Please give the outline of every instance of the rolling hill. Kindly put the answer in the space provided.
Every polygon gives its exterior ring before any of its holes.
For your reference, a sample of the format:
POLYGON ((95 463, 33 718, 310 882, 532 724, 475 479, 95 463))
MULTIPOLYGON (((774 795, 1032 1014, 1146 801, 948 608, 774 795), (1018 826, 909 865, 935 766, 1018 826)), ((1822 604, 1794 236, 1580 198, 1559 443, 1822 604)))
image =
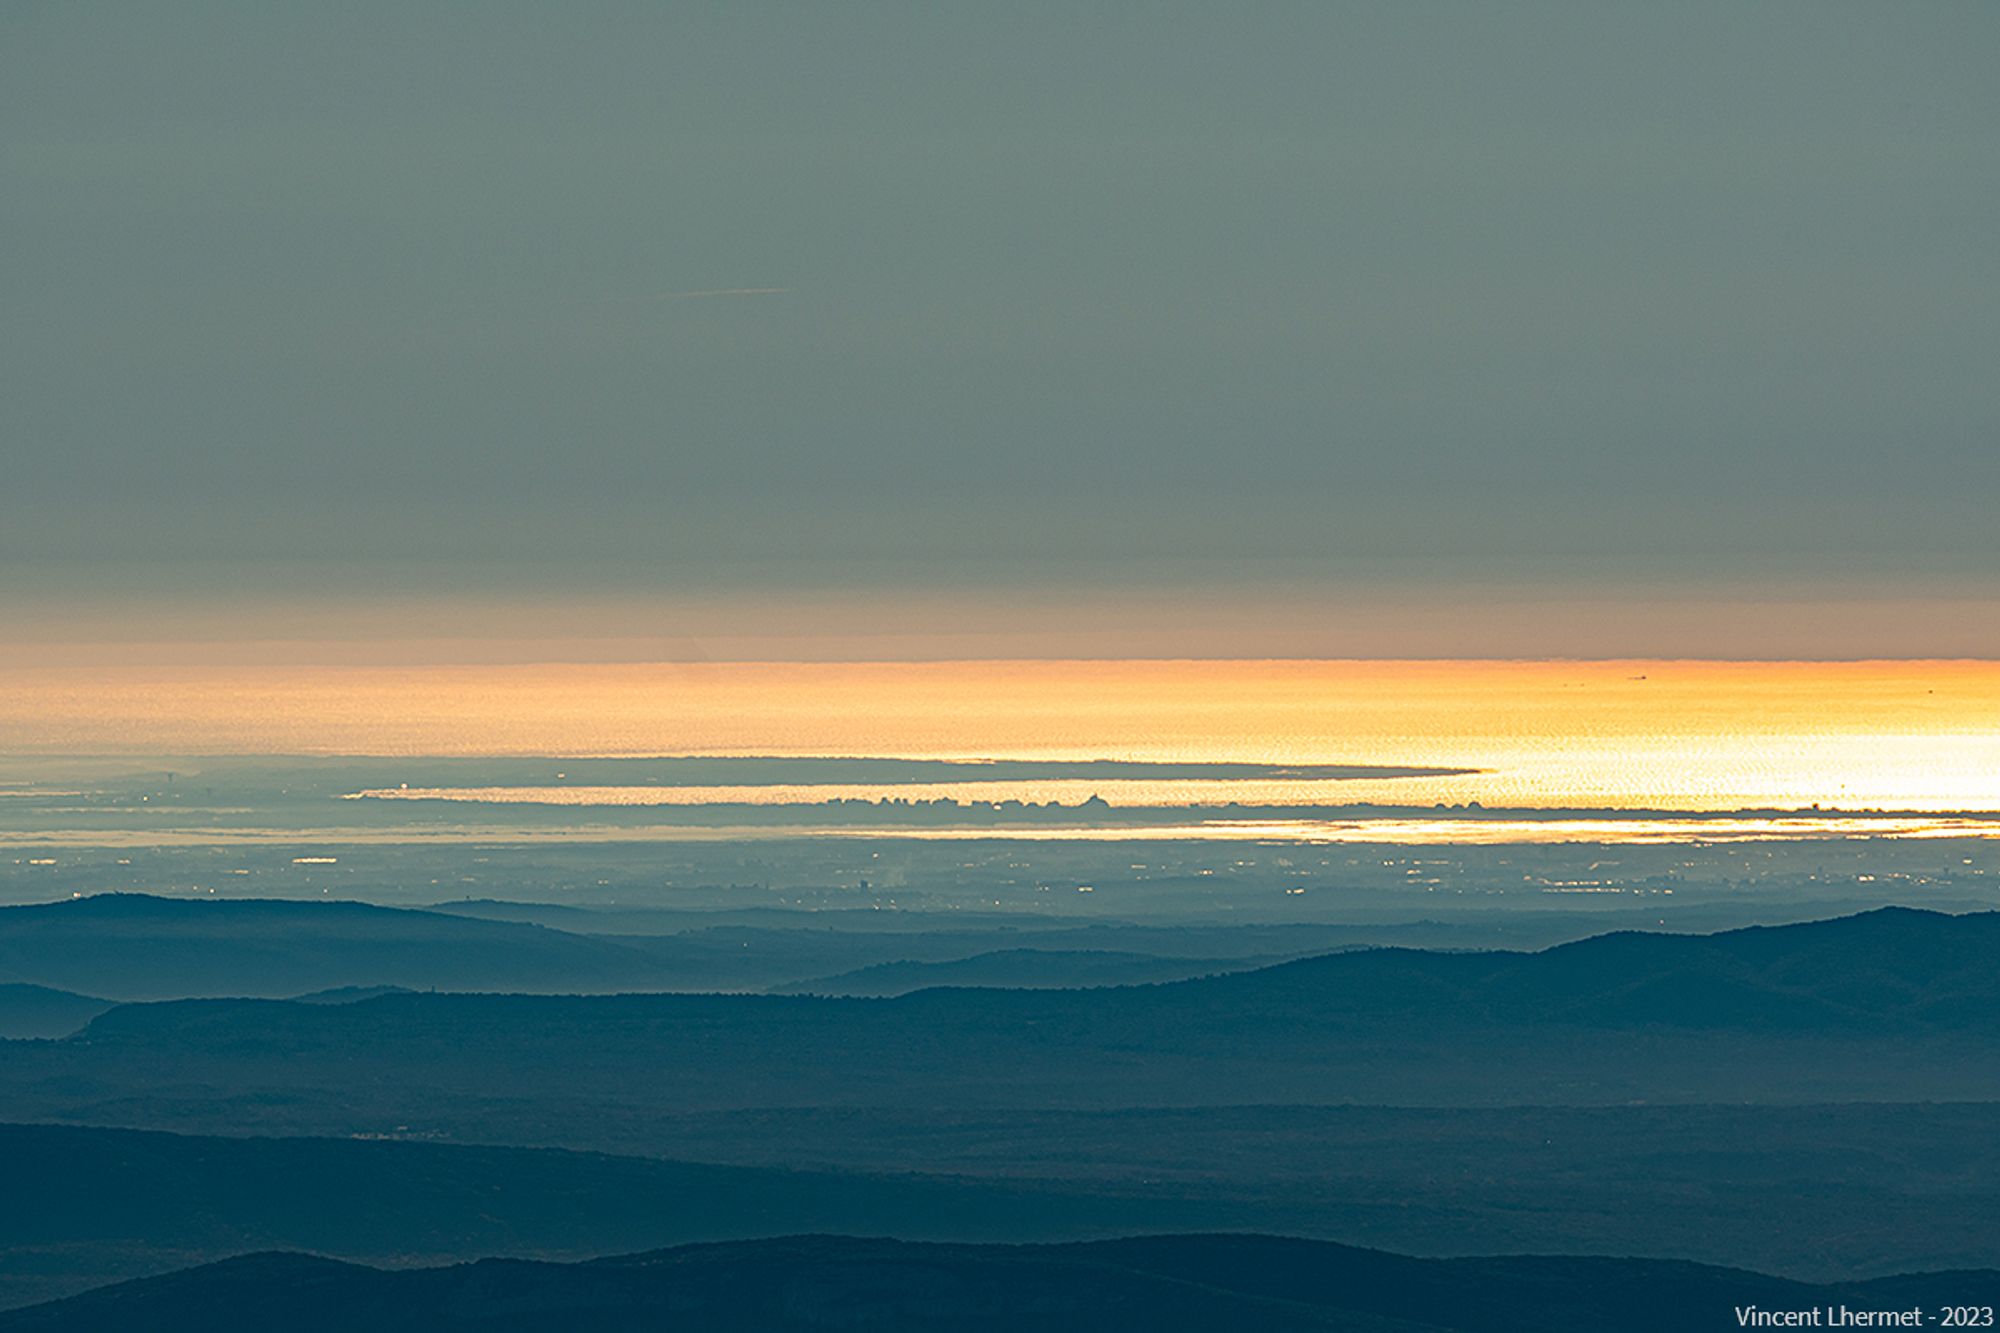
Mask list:
POLYGON ((1281 960, 1257 956, 1245 958, 1185 958, 1114 951, 1016 948, 976 954, 970 957, 936 962, 900 960, 770 988, 770 993, 857 997, 889 997, 934 987, 968 987, 1030 989, 1068 989, 1156 983, 1258 968, 1281 960))
POLYGON ((27 983, 0 982, 0 1039, 51 1038, 66 1036, 79 1030, 91 1019, 113 1006, 113 1001, 27 983))
POLYGON ((350 986, 401 986, 413 989, 568 991, 660 989, 673 983, 671 964, 606 938, 574 935, 530 925, 347 902, 171 899, 139 894, 104 894, 53 903, 0 908, 0 978, 128 1000, 214 996, 280 997, 350 986))
POLYGON ((1614 935, 1535 953, 1441 953, 1388 949, 1326 955, 1251 971, 1165 984, 1081 990, 928 989, 888 1000, 796 996, 633 994, 592 996, 394 993, 336 1007, 241 999, 120 1005, 68 1040, 0 1059, 0 1088, 26 1115, 92 1119, 105 1098, 189 1096, 206 1087, 270 1104, 322 1105, 367 1117, 358 1128, 453 1116, 472 1104, 589 1107, 599 1119, 625 1108, 686 1111, 809 1105, 1160 1106, 1228 1103, 1611 1104, 1628 1101, 2000 1100, 2000 975, 1985 960, 2000 955, 2000 916, 1879 911, 1852 918, 1707 936, 1614 935))

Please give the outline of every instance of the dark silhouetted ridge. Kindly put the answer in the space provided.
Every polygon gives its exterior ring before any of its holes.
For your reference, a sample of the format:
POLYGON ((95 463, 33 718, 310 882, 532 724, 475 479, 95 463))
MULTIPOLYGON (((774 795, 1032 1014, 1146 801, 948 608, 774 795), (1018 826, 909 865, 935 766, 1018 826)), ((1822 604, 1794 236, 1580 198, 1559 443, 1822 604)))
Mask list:
POLYGON ((0 1330, 143 1328, 159 1333, 261 1329, 316 1330, 631 1330, 676 1327, 724 1330, 1098 1330, 1107 1328, 1348 1330, 1352 1333, 1541 1333, 1553 1329, 1613 1328, 1642 1333, 1736 1326, 1735 1308, 1795 1309, 1840 1304, 1863 1309, 1992 1302, 2000 1275, 1991 1271, 1904 1277, 1828 1288, 1683 1262, 1584 1257, 1427 1260, 1325 1243, 1255 1235, 1199 1235, 1041 1246, 950 1245, 820 1236, 694 1246, 575 1264, 490 1259, 446 1268, 386 1271, 296 1254, 254 1254, 0 1315, 0 1330))

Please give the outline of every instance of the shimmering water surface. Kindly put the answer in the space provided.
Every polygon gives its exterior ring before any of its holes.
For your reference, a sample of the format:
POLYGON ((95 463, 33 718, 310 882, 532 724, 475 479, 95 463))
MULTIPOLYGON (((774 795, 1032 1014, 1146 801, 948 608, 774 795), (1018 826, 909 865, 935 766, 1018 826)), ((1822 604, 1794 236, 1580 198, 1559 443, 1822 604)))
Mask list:
MULTIPOLYGON (((755 754, 1397 765, 1477 770, 1448 776, 1224 779, 1194 777, 800 784, 784 787, 531 786, 373 791, 372 795, 580 806, 803 803, 885 799, 1075 803, 1095 795, 1117 806, 1432 804, 1686 812, 1813 808, 1931 813, 2000 810, 2000 664, 1981 662, 1760 663, 1634 662, 971 662, 916 664, 740 664, 322 668, 14 670, 0 675, 0 752, 32 756, 64 754, 250 754, 436 756, 755 754)), ((1522 837, 1473 821, 1455 837, 1522 837)), ((1311 830, 1316 837, 1355 837, 1343 824, 1311 830)), ((1878 827, 1876 833, 1919 833, 1915 824, 1878 827)), ((1629 836, 1681 835, 1652 825, 1629 836)))

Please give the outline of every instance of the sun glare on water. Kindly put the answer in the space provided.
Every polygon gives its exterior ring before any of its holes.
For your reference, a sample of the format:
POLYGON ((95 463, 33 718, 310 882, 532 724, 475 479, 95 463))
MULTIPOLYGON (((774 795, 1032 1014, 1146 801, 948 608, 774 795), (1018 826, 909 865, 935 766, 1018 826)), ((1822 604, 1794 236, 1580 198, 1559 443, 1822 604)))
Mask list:
POLYGON ((1413 804, 1709 810, 1755 807, 1944 811, 2000 809, 2000 665, 1982 662, 1766 663, 1626 662, 1140 662, 507 666, 395 668, 108 668, 0 673, 0 752, 19 754, 732 755, 873 755, 970 758, 1080 758, 1404 765, 1480 769, 1470 776, 1344 780, 1330 793, 1118 789, 1122 802, 1298 798, 1413 804))

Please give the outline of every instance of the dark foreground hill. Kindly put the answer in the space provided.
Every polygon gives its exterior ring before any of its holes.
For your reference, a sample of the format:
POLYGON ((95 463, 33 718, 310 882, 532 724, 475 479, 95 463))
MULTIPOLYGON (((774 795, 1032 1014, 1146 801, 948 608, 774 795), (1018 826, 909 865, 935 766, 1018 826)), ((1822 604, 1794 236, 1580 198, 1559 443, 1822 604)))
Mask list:
POLYGON ((493 1259, 449 1268, 385 1271, 297 1254, 255 1254, 0 1315, 0 1330, 148 1329, 153 1333, 357 1329, 526 1333, 530 1330, 872 1330, 1333 1330, 1355 1333, 1541 1333, 1554 1329, 1611 1329, 1655 1333, 1741 1326, 1738 1310, 1919 1309, 1935 1319, 1943 1308, 2000 1301, 2000 1272, 1978 1271, 1893 1278, 1841 1287, 1813 1287, 1742 1271, 1672 1262, 1605 1258, 1418 1259, 1324 1243, 1254 1235, 1193 1235, 1048 1246, 943 1245, 819 1236, 686 1247, 575 1264, 493 1259))
POLYGON ((201 1137, 81 1126, 0 1124, 0 1173, 7 1205, 0 1209, 0 1308, 255 1249, 298 1249, 368 1261, 436 1263, 499 1254, 571 1259, 671 1244, 826 1230, 961 1240, 1036 1240, 1112 1235, 1145 1228, 1242 1225, 1253 1214, 1243 1207, 1170 1205, 1171 1220, 1159 1219, 1159 1201, 1050 1183, 717 1165, 555 1150, 340 1138, 201 1137))
POLYGON ((495 1255, 566 1260, 684 1243, 826 1231, 948 1241, 1062 1241, 1144 1232, 1263 1230, 1432 1254, 1607 1251, 1740 1264, 1813 1281, 1844 1281, 1921 1267, 1983 1266, 2000 1256, 2000 1106, 1945 1106, 1424 1109, 1256 1107, 1059 1115, 1013 1111, 966 1119, 932 1111, 704 1116, 656 1125, 658 1149, 697 1161, 380 1138, 196 1136, 65 1125, 0 1125, 0 1309, 256 1250, 300 1250, 372 1264, 448 1263, 495 1255))

